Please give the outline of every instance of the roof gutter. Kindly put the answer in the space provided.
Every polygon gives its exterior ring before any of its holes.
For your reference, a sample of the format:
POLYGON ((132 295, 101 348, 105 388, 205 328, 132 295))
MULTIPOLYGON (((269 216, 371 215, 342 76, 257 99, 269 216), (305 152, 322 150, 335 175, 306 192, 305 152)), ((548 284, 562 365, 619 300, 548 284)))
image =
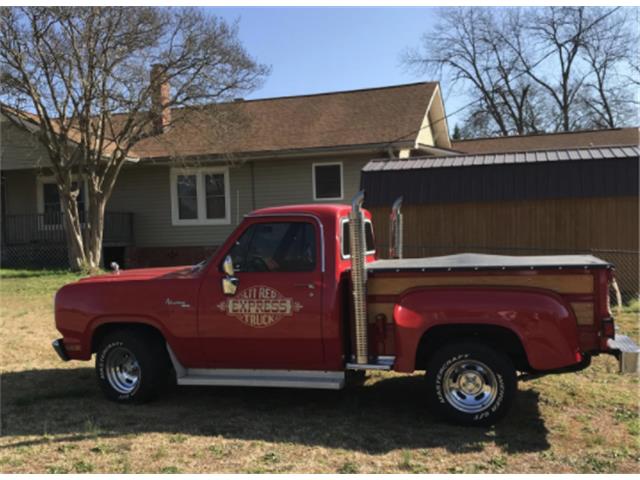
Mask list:
MULTIPOLYGON (((364 144, 324 147, 317 147, 297 149, 279 150, 252 152, 221 154, 207 154, 185 155, 180 158, 196 161, 200 160, 204 161, 219 160, 224 161, 230 159, 241 161, 256 160, 265 160, 295 157, 311 157, 332 154, 350 153, 355 154, 360 153, 364 154, 375 153, 387 153, 389 147, 389 143, 375 143, 373 144, 364 144)), ((173 161, 176 157, 164 156, 160 157, 140 157, 141 163, 161 163, 173 161)), ((402 141, 393 143, 393 147, 399 149, 410 148, 414 145, 412 141, 402 141)))

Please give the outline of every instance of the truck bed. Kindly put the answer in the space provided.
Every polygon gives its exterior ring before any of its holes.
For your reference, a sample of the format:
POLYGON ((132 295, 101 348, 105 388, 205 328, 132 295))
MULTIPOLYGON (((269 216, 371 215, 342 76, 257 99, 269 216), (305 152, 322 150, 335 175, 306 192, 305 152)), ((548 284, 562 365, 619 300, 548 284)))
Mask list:
POLYGON ((554 269, 573 268, 593 269, 598 268, 610 268, 612 264, 591 255, 560 255, 538 256, 512 256, 466 253, 453 255, 433 257, 378 260, 367 264, 367 271, 371 273, 381 272, 420 271, 449 271, 472 270, 504 270, 542 268, 554 269))

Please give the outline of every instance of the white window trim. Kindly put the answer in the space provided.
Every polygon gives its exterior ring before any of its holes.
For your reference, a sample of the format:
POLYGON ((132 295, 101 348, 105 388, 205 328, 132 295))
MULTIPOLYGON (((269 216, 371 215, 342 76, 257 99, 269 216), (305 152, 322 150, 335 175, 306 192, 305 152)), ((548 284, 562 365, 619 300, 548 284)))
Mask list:
POLYGON ((171 210, 172 226, 228 225, 231 223, 230 204, 230 192, 229 167, 209 167, 207 168, 171 168, 170 175, 171 210), (207 174, 224 174, 225 198, 225 218, 210 219, 206 218, 206 201, 204 177, 207 174), (196 175, 197 212, 198 218, 194 219, 180 219, 178 205, 177 178, 180 175, 196 175))
POLYGON ((343 200, 344 194, 344 187, 343 162, 313 162, 312 165, 312 179, 313 197, 314 201, 328 201, 343 200), (338 164, 340 167, 340 196, 332 198, 318 198, 316 191, 316 174, 315 172, 316 166, 333 166, 338 164))
MULTIPOLYGON (((46 184, 56 184, 57 182, 54 176, 36 176, 37 188, 37 213, 44 216, 44 190, 43 186, 46 184)), ((63 223, 46 225, 44 223, 44 219, 41 218, 38 222, 38 228, 42 230, 51 229, 59 229, 63 228, 63 223)), ((84 186, 85 200, 84 204, 85 218, 89 211, 89 204, 87 196, 88 188, 87 180, 84 180, 84 186)), ((71 180, 73 181, 77 181, 77 175, 72 175, 71 180)), ((62 213, 62 205, 60 205, 60 210, 62 213)))

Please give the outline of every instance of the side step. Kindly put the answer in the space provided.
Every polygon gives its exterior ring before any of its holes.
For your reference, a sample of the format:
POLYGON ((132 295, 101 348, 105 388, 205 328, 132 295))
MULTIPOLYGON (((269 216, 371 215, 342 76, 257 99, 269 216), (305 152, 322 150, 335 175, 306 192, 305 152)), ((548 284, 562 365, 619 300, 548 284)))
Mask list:
POLYGON ((168 344, 167 349, 176 373, 178 385, 225 386, 270 387, 299 388, 326 389, 338 390, 343 388, 345 383, 345 373, 341 371, 278 370, 246 369, 210 369, 186 368, 181 364, 168 344))
POLYGON ((640 370, 640 348, 630 337, 623 335, 615 334, 615 338, 607 340, 607 344, 610 349, 614 351, 619 360, 620 370, 621 373, 638 373, 640 370))
POLYGON ((186 369, 186 375, 177 378, 177 384, 182 385, 234 386, 299 388, 328 389, 337 390, 343 388, 345 381, 344 372, 319 371, 305 371, 242 369, 186 369))
POLYGON ((347 363, 346 368, 349 370, 379 370, 388 371, 392 369, 395 362, 395 356, 378 356, 374 362, 365 364, 360 364, 353 362, 347 363))

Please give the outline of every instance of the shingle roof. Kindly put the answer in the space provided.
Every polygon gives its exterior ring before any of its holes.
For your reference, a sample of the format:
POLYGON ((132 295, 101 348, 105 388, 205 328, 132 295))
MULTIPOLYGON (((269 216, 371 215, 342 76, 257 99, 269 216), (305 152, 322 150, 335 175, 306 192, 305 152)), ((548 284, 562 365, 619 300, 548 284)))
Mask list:
POLYGON ((489 154, 440 156, 436 157, 422 157, 394 160, 372 160, 365 165, 362 170, 366 172, 371 171, 389 171, 436 168, 510 164, 586 160, 616 159, 623 158, 638 158, 640 154, 640 147, 633 145, 631 146, 605 147, 525 152, 516 152, 489 154))
POLYGON ((379 144, 393 141, 401 137, 406 141, 414 143, 437 83, 417 83, 406 85, 311 95, 233 102, 211 106, 201 110, 185 109, 172 111, 172 118, 180 120, 164 134, 142 140, 136 145, 132 153, 143 158, 213 154, 263 152, 315 148, 379 144), (222 113, 241 121, 216 140, 215 135, 217 120, 214 114, 222 113))
POLYGON ((476 154, 503 152, 567 149, 598 146, 629 145, 640 145, 640 128, 634 127, 604 130, 584 131, 565 133, 539 134, 518 136, 487 138, 452 141, 452 149, 464 153, 478 153, 476 154))

